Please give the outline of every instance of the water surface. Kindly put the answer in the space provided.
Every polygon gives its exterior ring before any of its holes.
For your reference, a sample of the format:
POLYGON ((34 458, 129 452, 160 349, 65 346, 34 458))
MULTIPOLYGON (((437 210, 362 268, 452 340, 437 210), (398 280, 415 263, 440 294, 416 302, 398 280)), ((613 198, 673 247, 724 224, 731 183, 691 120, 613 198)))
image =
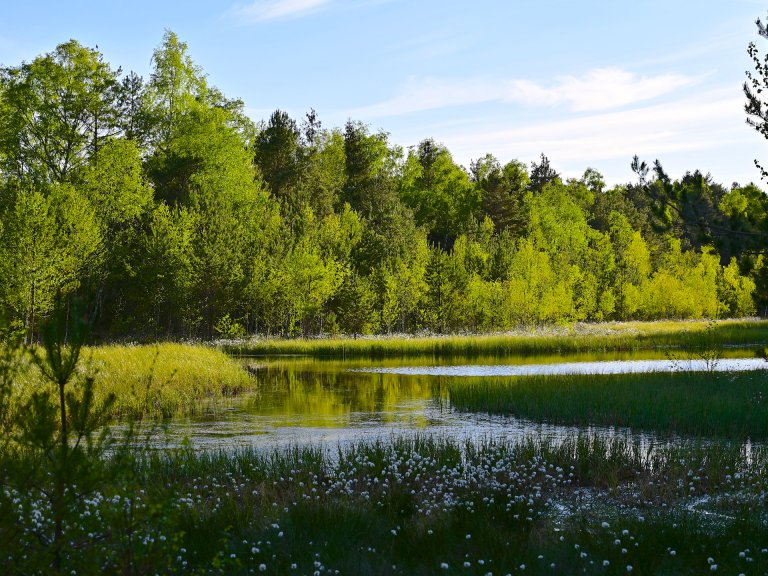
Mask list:
MULTIPOLYGON (((258 381, 258 391, 254 394, 223 403, 212 404, 199 416, 171 420, 168 427, 168 442, 176 444, 186 437, 197 449, 231 449, 244 446, 267 448, 299 444, 344 444, 361 440, 386 439, 393 435, 414 434, 444 435, 457 439, 475 440, 483 438, 518 439, 530 436, 563 439, 582 431, 604 435, 629 434, 628 430, 547 425, 512 417, 459 412, 452 410, 444 391, 448 379, 458 376, 512 376, 524 374, 603 373, 686 369, 751 370, 767 367, 765 362, 754 358, 722 359, 708 365, 700 359, 684 360, 665 358, 663 354, 645 351, 640 353, 623 353, 503 358, 453 358, 447 361, 430 358, 338 361, 297 357, 243 359, 258 381)), ((632 435, 646 440, 655 438, 651 434, 632 435)))
POLYGON ((724 358, 715 360, 699 359, 673 360, 666 359, 624 360, 549 363, 539 364, 471 364, 459 365, 376 367, 355 368, 356 371, 365 372, 413 375, 450 376, 510 376, 588 374, 620 374, 679 371, 702 372, 729 372, 763 370, 768 369, 768 364, 763 358, 724 358))

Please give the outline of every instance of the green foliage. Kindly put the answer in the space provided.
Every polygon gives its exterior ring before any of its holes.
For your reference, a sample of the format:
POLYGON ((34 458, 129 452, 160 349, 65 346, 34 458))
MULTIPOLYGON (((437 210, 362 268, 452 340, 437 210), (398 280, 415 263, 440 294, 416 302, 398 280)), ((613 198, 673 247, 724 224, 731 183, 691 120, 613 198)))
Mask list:
POLYGON ((388 147, 388 137, 386 133, 369 134, 368 126, 348 120, 344 130, 345 180, 341 193, 341 200, 347 203, 366 218, 374 218, 391 205, 396 195, 394 184, 394 162, 398 153, 388 147))
POLYGON ((480 187, 482 211, 491 218, 497 231, 502 232, 509 230, 513 237, 518 237, 524 233, 528 216, 526 212, 527 205, 524 198, 530 182, 526 166, 517 160, 510 161, 502 168, 494 157, 489 155, 482 159, 477 161, 470 167, 475 183, 480 187))
POLYGON ((449 152, 445 147, 438 145, 430 138, 421 142, 417 149, 411 151, 405 164, 401 195, 403 202, 413 210, 417 225, 427 227, 430 239, 444 247, 450 246, 452 238, 463 231, 466 225, 475 214, 479 203, 479 195, 465 171, 454 163, 449 152))
POLYGON ((360 335, 369 334, 375 331, 377 327, 377 316, 375 307, 376 297, 372 284, 368 279, 353 273, 347 277, 340 287, 335 301, 336 317, 339 323, 339 327, 346 333, 356 337, 360 335))
POLYGON ((339 129, 330 131, 323 131, 315 135, 310 149, 306 155, 303 173, 301 199, 307 201, 315 214, 320 218, 329 215, 341 204, 340 200, 345 181, 345 156, 344 139, 339 129))
POLYGON ((93 208, 81 192, 69 184, 55 184, 49 188, 47 194, 34 190, 18 189, 3 210, 2 242, 0 242, 0 257, 3 261, 4 280, 0 288, 5 306, 15 318, 22 319, 27 329, 28 341, 36 339, 36 319, 52 310, 55 294, 66 295, 74 291, 88 271, 101 240, 101 236, 93 208))
POLYGON ((139 289, 126 292, 124 317, 131 325, 151 331, 156 336, 165 333, 173 333, 191 325, 190 295, 193 277, 192 252, 192 242, 194 227, 194 215, 184 208, 172 208, 160 203, 152 212, 146 229, 139 238, 135 264, 129 272, 129 279, 139 289))
POLYGON ((0 68, 0 142, 2 170, 6 175, 33 185, 70 181, 74 173, 88 162, 97 163, 102 142, 118 132, 118 113, 116 103, 120 91, 116 73, 106 64, 98 51, 84 47, 73 39, 56 47, 54 51, 16 67, 0 68))
POLYGON ((313 109, 300 124, 279 109, 258 126, 245 116, 243 102, 223 96, 191 58, 187 45, 168 30, 153 55, 149 79, 111 69, 98 51, 70 41, 28 63, 0 70, 0 307, 14 325, 26 327, 28 342, 38 339, 37 325, 49 315, 53 294, 76 295, 87 303, 97 337, 150 339, 270 334, 310 336, 349 330, 349 334, 494 331, 587 321, 674 318, 711 318, 765 312, 768 302, 768 274, 764 256, 768 204, 764 192, 752 185, 725 189, 697 170, 674 181, 656 161, 652 168, 636 159, 632 164, 640 182, 608 189, 600 172, 588 167, 581 178, 563 181, 544 154, 529 167, 516 160, 503 164, 490 154, 471 162, 469 171, 456 164, 446 147, 427 137, 405 155, 387 134, 350 119, 342 129, 324 129, 313 109))
POLYGON ((281 200, 287 205, 296 207, 296 187, 298 183, 300 158, 299 137, 299 130, 295 122, 284 112, 277 110, 270 117, 267 127, 259 133, 253 144, 254 152, 254 160, 271 193, 276 199, 281 200))

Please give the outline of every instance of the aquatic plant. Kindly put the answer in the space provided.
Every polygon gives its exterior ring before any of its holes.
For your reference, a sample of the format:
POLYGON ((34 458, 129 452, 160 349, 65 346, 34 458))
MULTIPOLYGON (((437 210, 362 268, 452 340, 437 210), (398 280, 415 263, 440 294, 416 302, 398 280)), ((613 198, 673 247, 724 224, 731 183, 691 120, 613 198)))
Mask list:
POLYGON ((443 378, 441 388, 447 390, 451 406, 459 410, 513 415, 537 421, 586 426, 591 425, 627 427, 664 433, 760 440, 768 438, 768 404, 761 399, 768 397, 768 370, 742 373, 688 372, 663 372, 636 374, 588 375, 554 375, 487 378, 443 378))

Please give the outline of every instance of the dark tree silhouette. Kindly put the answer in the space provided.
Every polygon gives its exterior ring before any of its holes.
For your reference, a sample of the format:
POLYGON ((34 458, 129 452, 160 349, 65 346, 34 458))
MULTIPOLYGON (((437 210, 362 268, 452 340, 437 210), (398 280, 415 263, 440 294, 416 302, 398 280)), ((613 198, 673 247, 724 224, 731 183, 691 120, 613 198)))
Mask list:
MULTIPOLYGON (((747 123, 762 135, 768 139, 768 105, 762 92, 768 89, 768 55, 761 56, 754 41, 750 42, 747 51, 753 62, 755 71, 746 70, 747 81, 743 85, 744 92, 747 98, 745 109, 747 116, 747 123)), ((768 40, 768 30, 759 18, 756 21, 759 36, 768 40)), ((768 179, 768 172, 756 158, 755 164, 760 171, 763 179, 768 179)))

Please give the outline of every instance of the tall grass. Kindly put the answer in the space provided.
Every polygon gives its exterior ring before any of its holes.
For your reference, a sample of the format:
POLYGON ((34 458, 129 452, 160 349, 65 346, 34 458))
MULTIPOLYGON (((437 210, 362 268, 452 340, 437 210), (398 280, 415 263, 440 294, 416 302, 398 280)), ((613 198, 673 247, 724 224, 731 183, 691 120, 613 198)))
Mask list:
MULTIPOLYGON (((235 396, 253 388, 255 383, 243 366, 221 351, 207 346, 169 343, 154 345, 115 345, 87 348, 82 351, 81 373, 95 376, 95 392, 97 400, 111 393, 115 394, 116 400, 111 410, 114 417, 155 418, 194 413, 202 409, 205 402, 235 396)), ((42 385, 39 373, 33 365, 26 365, 17 380, 18 393, 23 397, 42 385)))
POLYGON ((601 375, 551 375, 502 378, 450 378, 445 384, 452 406, 459 410, 513 415, 538 421, 574 425, 620 426, 659 432, 742 439, 765 440, 768 436, 768 370, 744 373, 701 373, 685 372, 601 375))
MULTIPOLYGON (((720 573, 763 574, 768 567, 764 526, 767 452, 759 449, 749 453, 740 445, 723 445, 722 450, 698 443, 647 448, 625 438, 604 439, 583 435, 558 443, 535 437, 516 442, 490 441, 466 445, 444 438, 400 437, 341 448, 303 447, 271 452, 248 450, 232 453, 140 452, 132 463, 134 473, 113 484, 105 484, 100 494, 73 502, 65 532, 71 543, 62 565, 63 573, 326 574, 543 574, 628 574, 675 574, 711 573, 715 562, 720 573)), ((0 493, 0 506, 8 505, 0 519, 0 562, 5 574, 48 573, 48 551, 37 539, 44 538, 50 510, 25 493, 0 493)))
POLYGON ((633 322, 578 325, 568 328, 494 335, 407 337, 393 337, 310 339, 287 340, 275 339, 225 343, 220 346, 229 353, 240 355, 307 355, 319 357, 348 358, 397 356, 402 357, 425 356, 441 357, 462 356, 495 356, 539 354, 572 353, 595 351, 623 351, 677 348, 691 349, 730 345, 759 347, 768 345, 768 321, 756 320, 728 320, 715 323, 700 321, 633 322))

